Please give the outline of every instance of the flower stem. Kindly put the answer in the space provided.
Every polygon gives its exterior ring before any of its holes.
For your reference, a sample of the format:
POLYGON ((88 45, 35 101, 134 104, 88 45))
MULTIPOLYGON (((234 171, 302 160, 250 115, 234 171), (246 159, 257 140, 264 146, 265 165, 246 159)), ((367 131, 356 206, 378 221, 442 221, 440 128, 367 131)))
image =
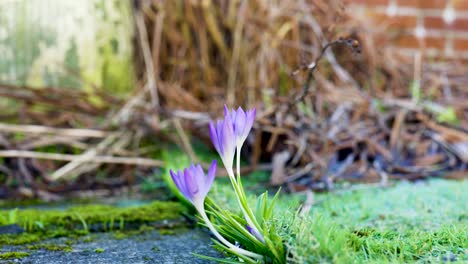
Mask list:
POLYGON ((228 174, 235 191, 236 196, 238 203, 245 218, 247 222, 252 228, 256 228, 256 227, 250 217, 243 204, 241 200, 242 197, 244 201, 246 200, 242 194, 242 188, 241 188, 236 180, 233 172, 232 169, 230 170, 228 170, 228 174))
MULTIPOLYGON (((259 231, 260 226, 259 226, 251 209, 248 205, 245 205, 246 208, 242 208, 244 207, 240 202, 240 205, 247 222, 251 228, 255 230, 257 235, 261 236, 259 240, 263 243, 265 242, 263 236, 259 231)), ((242 187, 240 173, 240 157, 241 147, 237 147, 236 150, 236 162, 237 182, 238 190, 236 190, 236 193, 240 196, 241 196, 244 201, 248 201, 245 195, 245 193, 242 187)), ((241 200, 240 199, 238 196, 238 200, 241 200)))
POLYGON ((219 241, 221 241, 223 244, 234 252, 238 254, 254 258, 258 260, 262 260, 263 256, 261 255, 238 247, 226 240, 215 228, 211 222, 208 218, 204 209, 203 205, 203 203, 201 208, 197 208, 204 221, 206 225, 219 241))

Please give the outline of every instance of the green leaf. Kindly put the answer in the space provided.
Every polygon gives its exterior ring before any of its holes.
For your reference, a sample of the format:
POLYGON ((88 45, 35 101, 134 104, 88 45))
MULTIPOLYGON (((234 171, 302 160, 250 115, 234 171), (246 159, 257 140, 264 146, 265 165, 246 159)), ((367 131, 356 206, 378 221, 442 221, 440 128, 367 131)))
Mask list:
POLYGON ((274 211, 274 207, 280 193, 281 189, 281 188, 279 189, 278 190, 273 198, 267 211, 264 215, 266 219, 270 219, 274 211))
POLYGON ((436 116, 438 122, 444 122, 453 124, 458 122, 458 119, 455 111, 453 107, 446 107, 445 110, 437 114, 437 118, 436 116))
POLYGON ((257 201, 255 213, 256 218, 259 224, 260 225, 264 224, 263 223, 265 212, 267 204, 267 192, 265 192, 257 198, 257 201))
POLYGON ((16 223, 17 219, 17 214, 18 208, 14 208, 16 209, 11 210, 8 215, 8 220, 9 224, 13 224, 16 223))
POLYGON ((212 257, 207 256, 194 253, 190 253, 193 255, 202 259, 218 262, 216 263, 223 263, 238 264, 243 262, 232 260, 224 259, 212 257))

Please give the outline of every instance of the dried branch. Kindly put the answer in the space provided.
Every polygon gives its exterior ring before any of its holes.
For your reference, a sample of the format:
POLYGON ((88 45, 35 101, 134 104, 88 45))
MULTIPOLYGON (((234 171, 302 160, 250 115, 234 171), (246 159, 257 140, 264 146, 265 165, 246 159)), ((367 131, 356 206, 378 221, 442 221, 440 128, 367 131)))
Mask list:
POLYGON ((101 153, 105 149, 109 147, 115 140, 117 138, 123 134, 120 133, 118 134, 114 134, 106 138, 96 146, 90 149, 86 150, 83 154, 76 156, 76 159, 55 171, 51 176, 51 180, 57 180, 66 176, 67 175, 71 175, 78 167, 84 163, 88 162, 101 153))
POLYGON ((76 137, 87 138, 85 137, 94 138, 101 138, 109 136, 109 132, 99 130, 89 129, 67 128, 56 128, 44 126, 32 125, 18 125, 12 124, 0 123, 0 132, 19 133, 24 133, 40 135, 56 135, 72 137, 76 137))
POLYGON ((290 101, 288 107, 289 108, 295 105, 303 100, 306 95, 307 95, 311 85, 314 78, 314 72, 317 68, 318 64, 326 53, 328 49, 334 46, 341 45, 345 45, 351 48, 353 51, 360 52, 360 46, 358 41, 354 39, 349 38, 345 39, 340 37, 339 39, 328 43, 324 46, 322 48, 319 54, 315 60, 309 64, 301 67, 293 72, 292 75, 295 75, 302 71, 307 71, 307 75, 306 80, 303 86, 301 94, 295 99, 290 101))
POLYGON ((151 96, 151 102, 154 109, 157 109, 159 106, 159 99, 155 74, 156 74, 151 52, 150 46, 148 38, 148 33, 142 12, 138 9, 135 9, 135 14, 134 14, 138 32, 140 46, 142 51, 146 69, 146 75, 151 96))
MULTIPOLYGON (((73 161, 82 156, 80 155, 63 154, 55 153, 51 153, 39 152, 20 150, 0 150, 0 157, 9 158, 25 158, 40 159, 62 161, 73 161)), ((160 167, 164 166, 164 162, 159 160, 150 159, 146 158, 128 157, 102 156, 97 155, 99 156, 94 156, 90 159, 86 160, 86 162, 99 164, 103 163, 112 164, 124 164, 141 166, 150 167, 160 167)), ((3 169, 7 170, 6 168, 3 169)))

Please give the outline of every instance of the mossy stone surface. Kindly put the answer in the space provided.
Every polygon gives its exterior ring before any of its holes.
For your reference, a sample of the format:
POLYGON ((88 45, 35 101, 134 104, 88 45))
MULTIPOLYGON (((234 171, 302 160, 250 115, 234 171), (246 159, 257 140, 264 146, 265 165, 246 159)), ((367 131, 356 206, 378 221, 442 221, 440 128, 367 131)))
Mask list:
POLYGON ((181 215, 186 212, 185 208, 178 203, 157 201, 142 206, 126 207, 118 207, 107 205, 84 205, 71 207, 65 210, 18 209, 6 210, 0 211, 0 225, 16 224, 22 227, 29 232, 59 230, 77 230, 81 229, 85 231, 96 231, 120 229, 124 229, 130 225, 138 225, 148 223, 159 224, 164 227, 170 224, 170 221, 181 220, 181 215))
POLYGON ((30 256, 30 253, 24 252, 18 252, 14 251, 16 252, 10 252, 0 253, 0 260, 15 259, 20 259, 25 257, 30 256))
POLYGON ((187 214, 186 209, 180 203, 156 201, 144 205, 125 207, 106 205, 81 205, 58 209, 16 209, 0 210, 0 223, 24 227, 25 232, 21 234, 0 234, 0 263, 159 263, 199 263, 209 263, 194 256, 192 252, 204 255, 217 256, 221 254, 212 248, 208 232, 197 229, 187 228, 188 224, 183 215, 187 214))
POLYGON ((62 237, 77 238, 93 232, 120 231, 123 233, 130 232, 140 232, 162 228, 167 229, 186 226, 188 224, 183 217, 187 210, 180 203, 170 202, 156 201, 144 205, 127 207, 119 207, 108 205, 83 205, 73 206, 63 210, 19 209, 0 210, 0 225, 9 226, 15 225, 24 229, 25 233, 15 234, 0 234, 0 247, 3 245, 18 245, 29 244, 47 239, 62 237))
MULTIPOLYGON (((131 234, 121 239, 115 239, 112 232, 102 233, 92 233, 77 239, 73 239, 66 237, 50 239, 31 245, 8 245, 0 249, 0 255, 12 251, 23 254, 10 254, 4 255, 9 257, 7 261, 14 261, 14 263, 30 263, 34 264, 51 263, 59 264, 72 263, 187 263, 202 264, 211 262, 204 260, 191 254, 194 253, 211 256, 222 257, 220 253, 211 247, 212 244, 208 233, 203 230, 195 229, 184 229, 182 230, 175 230, 174 234, 161 234, 158 230, 146 231, 142 233, 135 234, 131 234)), ((0 258, 0 263, 4 262, 0 258)))

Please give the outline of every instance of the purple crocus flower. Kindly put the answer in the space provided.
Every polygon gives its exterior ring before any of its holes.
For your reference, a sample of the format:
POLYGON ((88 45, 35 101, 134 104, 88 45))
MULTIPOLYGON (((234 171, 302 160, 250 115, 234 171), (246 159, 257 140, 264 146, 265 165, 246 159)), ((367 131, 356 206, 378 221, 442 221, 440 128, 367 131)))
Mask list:
POLYGON ((175 184, 179 190, 196 208, 206 225, 219 241, 235 253, 260 260, 262 260, 263 256, 259 254, 240 248, 227 240, 218 232, 209 219, 204 208, 204 200, 211 187, 215 177, 216 167, 216 160, 213 160, 206 176, 201 166, 192 164, 190 167, 184 169, 183 171, 179 170, 176 172, 170 169, 170 174, 175 184))
POLYGON ((179 170, 175 172, 171 169, 170 172, 171 176, 175 184, 181 193, 199 210, 203 210, 203 206, 205 198, 211 187, 215 177, 216 169, 216 160, 214 160, 209 168, 207 176, 206 177, 201 165, 192 165, 189 167, 184 169, 183 171, 179 170))
POLYGON ((226 105, 224 107, 224 120, 219 120, 215 123, 211 121, 209 125, 211 138, 215 148, 221 157, 225 166, 228 171, 232 168, 236 146, 239 150, 245 141, 253 125, 256 113, 256 108, 246 112, 240 107, 236 110, 229 111, 226 105))
POLYGON ((246 112, 240 107, 236 110, 232 109, 230 113, 227 106, 225 104, 224 108, 225 118, 229 115, 233 123, 233 128, 235 136, 236 145, 239 150, 245 141, 253 125, 256 114, 256 109, 249 110, 246 112))
POLYGON ((224 120, 219 120, 215 123, 211 121, 209 125, 211 139, 215 148, 219 154, 225 166, 228 170, 232 167, 233 161, 236 145, 236 138, 234 132, 234 125, 230 115, 226 115, 224 120))

